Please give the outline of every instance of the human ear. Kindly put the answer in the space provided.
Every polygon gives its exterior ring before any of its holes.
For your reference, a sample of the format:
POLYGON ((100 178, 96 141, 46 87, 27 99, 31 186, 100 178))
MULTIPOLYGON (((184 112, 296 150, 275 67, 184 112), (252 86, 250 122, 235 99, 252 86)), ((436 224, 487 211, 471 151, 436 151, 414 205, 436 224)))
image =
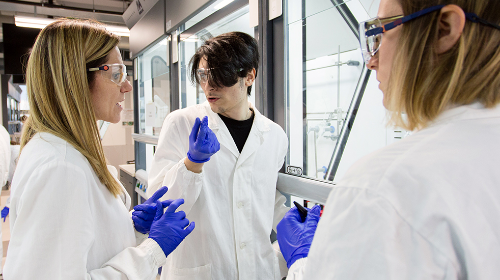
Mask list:
POLYGON ((251 86, 255 80, 256 72, 255 68, 252 69, 252 70, 248 72, 245 80, 245 86, 251 86))
POLYGON ((466 19, 464 11, 458 6, 449 4, 451 5, 447 5, 441 9, 438 21, 438 39, 436 49, 437 54, 442 54, 446 52, 452 48, 458 41, 463 31, 465 24, 466 19))

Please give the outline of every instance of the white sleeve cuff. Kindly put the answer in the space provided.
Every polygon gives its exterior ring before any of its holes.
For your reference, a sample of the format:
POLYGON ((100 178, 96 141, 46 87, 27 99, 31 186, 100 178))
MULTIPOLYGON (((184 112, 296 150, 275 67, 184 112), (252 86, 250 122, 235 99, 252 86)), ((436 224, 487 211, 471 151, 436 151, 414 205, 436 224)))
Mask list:
POLYGON ((305 267, 307 263, 307 258, 302 258, 300 259, 299 259, 292 264, 288 271, 288 274, 286 278, 288 280, 302 280, 303 275, 305 270, 305 267))
POLYGON ((166 261, 166 257, 163 251, 157 242, 150 238, 146 238, 138 247, 143 248, 147 251, 150 252, 156 265, 159 267, 164 265, 166 261))

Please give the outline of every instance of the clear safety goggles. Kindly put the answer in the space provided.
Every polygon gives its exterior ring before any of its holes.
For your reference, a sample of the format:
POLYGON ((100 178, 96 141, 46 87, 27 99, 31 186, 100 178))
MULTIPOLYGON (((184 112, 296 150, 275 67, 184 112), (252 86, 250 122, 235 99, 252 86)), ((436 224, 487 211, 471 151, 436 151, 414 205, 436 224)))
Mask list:
MULTIPOLYGON (((364 61, 367 65, 370 60, 379 50, 382 40, 383 33, 384 33, 396 27, 414 19, 432 12, 437 11, 444 7, 444 5, 437 5, 422 10, 406 16, 401 15, 387 18, 374 18, 360 23, 359 25, 360 45, 364 61)), ((488 22, 480 18, 475 13, 465 13, 466 19, 472 22, 482 24, 500 30, 500 26, 496 24, 488 22)))
POLYGON ((203 69, 205 68, 199 68, 198 70, 197 68, 196 74, 198 78, 199 83, 202 84, 207 83, 209 78, 209 71, 215 68, 203 69))
POLYGON ((126 70, 126 66, 123 64, 111 64, 107 65, 103 65, 99 67, 93 68, 89 68, 88 71, 90 72, 97 71, 101 71, 101 75, 109 79, 113 82, 119 86, 126 80, 127 75, 126 70))
MULTIPOLYGON (((208 73, 212 70, 216 68, 203 69, 205 68, 198 68, 196 72, 197 77, 200 84, 203 84, 208 82, 210 74, 208 73)), ((238 73, 244 70, 241 68, 237 70, 238 73)))

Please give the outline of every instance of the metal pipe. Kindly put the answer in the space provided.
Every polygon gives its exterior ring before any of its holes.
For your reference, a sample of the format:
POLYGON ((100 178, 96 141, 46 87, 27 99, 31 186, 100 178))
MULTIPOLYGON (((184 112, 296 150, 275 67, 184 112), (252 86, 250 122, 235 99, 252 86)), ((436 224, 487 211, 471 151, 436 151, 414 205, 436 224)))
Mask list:
POLYGON ((370 76, 371 71, 364 64, 352 101, 342 128, 341 133, 338 140, 333 153, 331 159, 328 169, 325 175, 324 179, 331 181, 333 181, 335 175, 339 165, 343 152, 356 117, 358 109, 364 93, 367 84, 370 76))

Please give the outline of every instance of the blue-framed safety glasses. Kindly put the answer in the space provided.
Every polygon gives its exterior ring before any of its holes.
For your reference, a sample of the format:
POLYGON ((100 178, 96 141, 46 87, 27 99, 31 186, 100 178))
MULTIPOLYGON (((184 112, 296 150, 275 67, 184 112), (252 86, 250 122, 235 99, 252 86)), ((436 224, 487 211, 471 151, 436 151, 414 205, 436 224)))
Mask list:
MULTIPOLYGON (((406 16, 401 15, 387 18, 375 18, 359 23, 360 44, 363 57, 366 64, 368 64, 370 59, 377 53, 380 47, 383 33, 414 19, 432 12, 437 11, 444 7, 444 5, 437 5, 422 10, 406 16)), ((483 24, 500 30, 500 26, 486 21, 480 18, 475 13, 465 13, 466 19, 473 22, 483 24)))
POLYGON ((126 66, 123 64, 110 64, 108 65, 104 65, 94 68, 89 68, 88 71, 90 72, 97 71, 101 71, 101 75, 109 79, 113 82, 119 86, 125 81, 127 75, 126 70, 126 66))

